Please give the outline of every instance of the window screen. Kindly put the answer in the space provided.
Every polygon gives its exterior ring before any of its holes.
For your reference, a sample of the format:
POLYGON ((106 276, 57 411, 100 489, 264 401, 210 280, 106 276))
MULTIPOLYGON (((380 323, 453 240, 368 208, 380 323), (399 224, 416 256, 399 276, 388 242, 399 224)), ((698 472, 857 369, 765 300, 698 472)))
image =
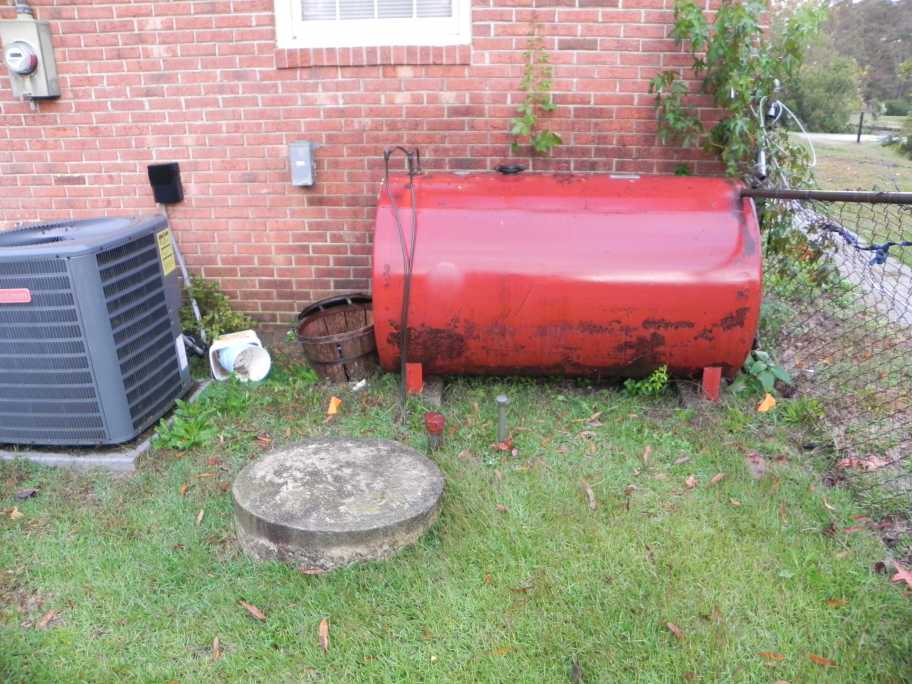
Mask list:
POLYGON ((302 20, 309 21, 419 18, 445 18, 453 16, 452 0, 302 0, 302 20))

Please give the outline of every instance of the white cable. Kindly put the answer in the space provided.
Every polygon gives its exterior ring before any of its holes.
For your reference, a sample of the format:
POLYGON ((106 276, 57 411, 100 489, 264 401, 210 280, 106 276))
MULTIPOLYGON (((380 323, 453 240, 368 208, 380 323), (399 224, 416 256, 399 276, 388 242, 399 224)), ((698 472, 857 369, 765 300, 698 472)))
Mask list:
POLYGON ((780 106, 788 113, 798 126, 803 134, 811 152, 812 160, 809 166, 813 168, 816 166, 817 162, 816 152, 808 133, 799 118, 783 103, 779 101, 780 106))

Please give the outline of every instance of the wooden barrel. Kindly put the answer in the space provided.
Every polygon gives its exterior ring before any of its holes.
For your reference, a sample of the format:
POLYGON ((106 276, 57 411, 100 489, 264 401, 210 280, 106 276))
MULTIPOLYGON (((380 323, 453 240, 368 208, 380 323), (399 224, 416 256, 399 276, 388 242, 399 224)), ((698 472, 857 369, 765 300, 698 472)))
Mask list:
POLYGON ((350 382, 365 378, 377 369, 376 347, 371 296, 363 292, 343 295, 336 295, 319 301, 307 307, 299 314, 298 337, 306 357, 320 377, 335 382, 350 382))

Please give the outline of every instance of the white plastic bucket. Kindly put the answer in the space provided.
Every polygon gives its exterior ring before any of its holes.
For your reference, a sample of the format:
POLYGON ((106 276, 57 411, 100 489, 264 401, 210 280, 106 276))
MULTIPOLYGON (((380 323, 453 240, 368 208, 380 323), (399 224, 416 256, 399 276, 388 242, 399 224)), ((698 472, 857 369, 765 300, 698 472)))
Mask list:
POLYGON ((271 358, 267 350, 260 346, 249 342, 242 342, 218 350, 218 357, 220 365, 227 371, 235 374, 242 381, 259 382, 267 376, 271 368, 271 358))

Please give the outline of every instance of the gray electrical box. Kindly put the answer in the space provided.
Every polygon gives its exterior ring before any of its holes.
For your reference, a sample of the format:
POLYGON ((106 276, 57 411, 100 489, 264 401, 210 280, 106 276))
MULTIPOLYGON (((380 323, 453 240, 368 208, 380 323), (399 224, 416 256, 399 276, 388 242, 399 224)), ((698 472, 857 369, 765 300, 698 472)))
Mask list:
POLYGON ((289 144, 289 162, 291 174, 291 181, 294 186, 303 186, 308 187, 314 185, 315 180, 314 149, 313 143, 306 141, 294 142, 289 144))
POLYGON ((51 99, 60 97, 60 92, 49 24, 44 21, 37 21, 27 15, 22 15, 19 19, 8 21, 0 21, 0 40, 3 50, 3 61, 9 73, 14 96, 24 99, 32 100, 51 99))

